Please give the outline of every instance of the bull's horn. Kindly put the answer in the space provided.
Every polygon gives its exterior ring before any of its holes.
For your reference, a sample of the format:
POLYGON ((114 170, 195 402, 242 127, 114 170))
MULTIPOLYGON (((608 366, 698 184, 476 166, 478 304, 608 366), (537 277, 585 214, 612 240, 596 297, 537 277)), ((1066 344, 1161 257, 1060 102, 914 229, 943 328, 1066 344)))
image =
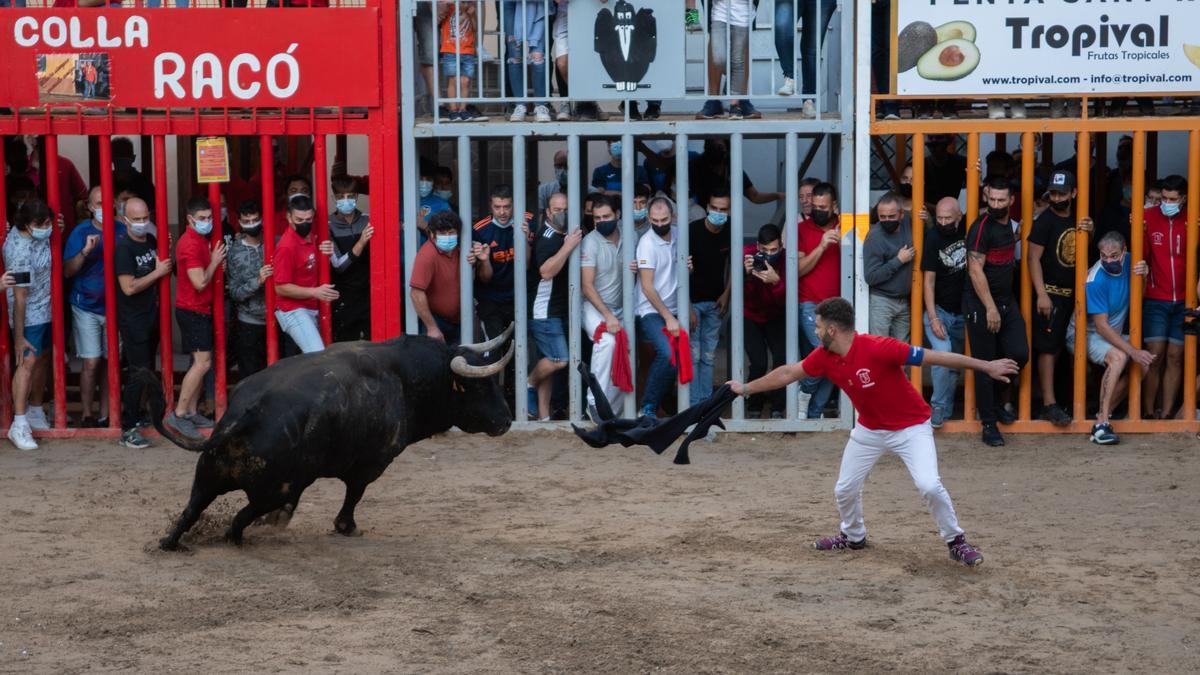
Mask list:
POLYGON ((456 356, 452 359, 450 364, 452 372, 462 377, 469 378, 486 378, 501 372, 514 355, 515 344, 510 344, 505 356, 497 362, 484 366, 477 366, 469 364, 464 356, 456 356))
POLYGON ((461 348, 477 354, 485 354, 498 347, 510 338, 514 330, 514 324, 510 323, 509 327, 500 335, 492 339, 485 342, 479 343, 464 344, 460 345, 461 348))

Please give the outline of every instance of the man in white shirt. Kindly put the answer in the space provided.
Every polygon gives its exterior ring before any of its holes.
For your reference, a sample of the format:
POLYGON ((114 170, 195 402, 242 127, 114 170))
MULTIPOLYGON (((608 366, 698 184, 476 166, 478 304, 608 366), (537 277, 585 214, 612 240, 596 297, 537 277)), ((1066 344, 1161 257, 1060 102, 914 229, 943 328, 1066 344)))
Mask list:
MULTIPOLYGON (((663 332, 664 327, 672 337, 678 337, 680 329, 677 313, 676 233, 668 200, 657 198, 650 203, 648 218, 651 228, 639 241, 636 256, 639 276, 637 314, 639 338, 655 347, 655 358, 649 368, 641 408, 641 415, 655 417, 660 403, 676 377, 676 368, 671 363, 670 341, 663 332)), ((688 265, 690 271, 692 262, 689 256, 688 265)))

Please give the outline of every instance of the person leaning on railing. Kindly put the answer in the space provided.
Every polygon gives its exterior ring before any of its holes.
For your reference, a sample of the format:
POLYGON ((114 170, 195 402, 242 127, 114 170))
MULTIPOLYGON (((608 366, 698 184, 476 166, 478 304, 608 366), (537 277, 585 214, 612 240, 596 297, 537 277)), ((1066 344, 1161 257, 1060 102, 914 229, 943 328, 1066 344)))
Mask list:
POLYGON ((267 324, 265 297, 265 285, 273 273, 273 267, 264 260, 262 208, 256 200, 246 200, 239 207, 237 216, 241 233, 230 244, 227 255, 225 288, 234 304, 236 319, 236 357, 240 379, 266 368, 266 336, 267 324))
POLYGON ((38 199, 27 199, 12 218, 12 228, 5 239, 3 250, 5 273, 2 284, 7 290, 8 309, 16 365, 12 385, 14 420, 8 432, 8 437, 19 450, 34 450, 38 447, 32 436, 32 427, 48 428, 41 408, 51 345, 51 253, 49 240, 54 228, 54 217, 45 203, 38 199), (39 413, 32 419, 27 414, 35 410, 39 413))
MULTIPOLYGON (((413 268, 410 280, 410 298, 420 322, 420 333, 452 345, 460 343, 460 298, 459 233, 461 229, 461 220, 454 211, 443 211, 432 216, 429 222, 430 238, 419 249, 413 263, 413 268)), ((468 259, 473 266, 477 263, 472 253, 468 259)))
MULTIPOLYGON (((637 241, 626 242, 622 237, 620 225, 620 211, 609 197, 598 194, 592 196, 593 222, 595 228, 582 239, 580 261, 582 294, 584 298, 582 327, 586 338, 594 343, 590 365, 591 372, 601 386, 613 410, 621 410, 625 394, 613 381, 612 373, 618 346, 617 334, 623 330, 621 319, 623 314, 622 300, 623 294, 622 246, 637 246, 637 241)), ((593 393, 588 390, 588 402, 590 406, 596 405, 593 393)))

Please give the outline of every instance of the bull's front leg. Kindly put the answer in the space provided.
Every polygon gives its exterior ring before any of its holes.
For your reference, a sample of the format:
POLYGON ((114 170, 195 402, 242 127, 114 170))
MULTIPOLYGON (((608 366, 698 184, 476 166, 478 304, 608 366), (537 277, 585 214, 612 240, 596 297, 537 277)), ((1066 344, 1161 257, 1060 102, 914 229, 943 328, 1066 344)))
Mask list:
POLYGON ((356 536, 358 532, 354 517, 354 510, 361 499, 369 482, 360 480, 344 480, 346 487, 346 493, 343 505, 335 520, 335 531, 345 536, 356 536))
POLYGON ((166 551, 178 550, 180 539, 197 521, 202 513, 217 497, 234 489, 234 485, 217 470, 210 456, 203 454, 198 461, 189 501, 184 510, 167 536, 159 540, 159 548, 166 551))

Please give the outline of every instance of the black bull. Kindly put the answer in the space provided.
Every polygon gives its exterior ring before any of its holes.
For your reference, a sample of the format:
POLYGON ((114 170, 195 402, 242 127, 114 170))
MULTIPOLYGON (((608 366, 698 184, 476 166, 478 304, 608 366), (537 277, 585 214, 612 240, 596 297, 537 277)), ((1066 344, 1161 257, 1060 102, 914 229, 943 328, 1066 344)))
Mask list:
POLYGON ((163 550, 177 549, 181 537, 217 497, 240 488, 250 500, 235 516, 225 537, 240 545, 244 529, 257 518, 278 510, 288 519, 305 489, 320 477, 340 478, 346 485, 345 501, 334 522, 336 531, 347 536, 356 533, 354 510, 367 488, 407 446, 455 426, 467 432, 501 435, 509 429, 512 418, 496 376, 513 356, 511 343, 503 359, 489 364, 486 354, 502 346, 511 336, 512 326, 502 335, 486 343, 451 347, 427 337, 403 336, 380 344, 362 341, 336 344, 324 351, 287 358, 241 382, 231 393, 228 409, 207 441, 190 441, 163 425, 165 402, 157 378, 146 370, 139 373, 154 425, 162 435, 183 448, 200 453, 189 502, 171 531, 159 543, 163 550))

